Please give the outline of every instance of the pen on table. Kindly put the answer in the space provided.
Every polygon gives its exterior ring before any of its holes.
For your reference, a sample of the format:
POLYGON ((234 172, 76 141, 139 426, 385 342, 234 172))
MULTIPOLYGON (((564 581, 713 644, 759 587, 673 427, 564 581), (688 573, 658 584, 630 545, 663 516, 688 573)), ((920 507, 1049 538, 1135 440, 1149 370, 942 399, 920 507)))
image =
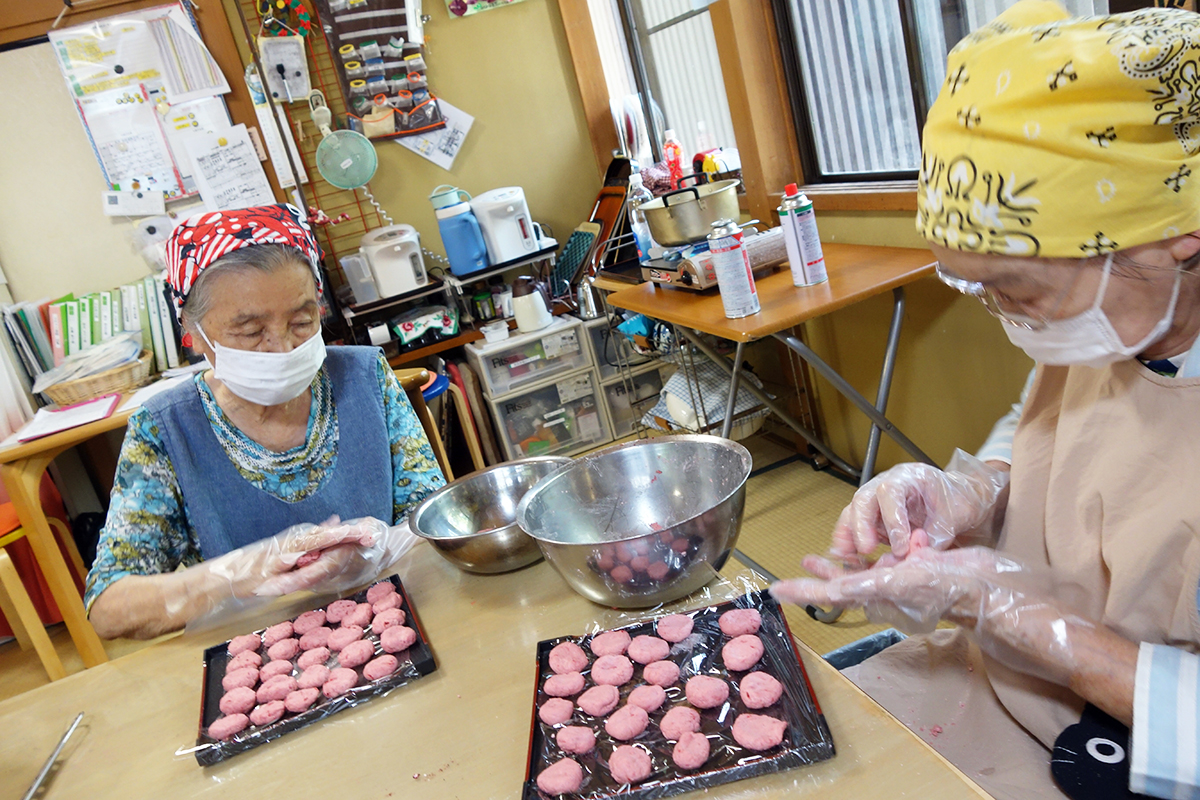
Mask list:
POLYGON ((21 800, 31 800, 42 784, 66 743, 79 724, 85 714, 81 711, 76 717, 62 737, 30 787, 21 800))

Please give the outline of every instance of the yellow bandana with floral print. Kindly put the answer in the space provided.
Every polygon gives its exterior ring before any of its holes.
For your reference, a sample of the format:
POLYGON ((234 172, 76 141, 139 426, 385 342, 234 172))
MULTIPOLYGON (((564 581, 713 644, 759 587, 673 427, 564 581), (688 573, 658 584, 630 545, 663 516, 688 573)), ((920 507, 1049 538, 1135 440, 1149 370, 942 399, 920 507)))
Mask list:
POLYGON ((917 231, 931 242, 962 251, 1022 256, 1087 257, 1200 230, 1200 14, 1164 9, 1093 18, 1069 18, 1058 4, 1044 0, 1023 0, 992 22, 963 39, 949 54, 946 81, 926 120, 918 192, 917 231))

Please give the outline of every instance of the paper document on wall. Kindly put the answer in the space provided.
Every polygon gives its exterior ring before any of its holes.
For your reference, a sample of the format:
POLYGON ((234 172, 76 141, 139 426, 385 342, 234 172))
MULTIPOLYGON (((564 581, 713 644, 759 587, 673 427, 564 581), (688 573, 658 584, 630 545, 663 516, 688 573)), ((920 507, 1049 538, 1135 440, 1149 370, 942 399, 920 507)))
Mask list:
POLYGON ((164 104, 158 107, 161 123, 173 156, 180 173, 185 194, 193 194, 197 191, 186 143, 193 138, 226 130, 232 125, 224 101, 219 97, 210 97, 168 106, 164 104))
MULTIPOLYGON (((295 181, 279 136, 279 131, 275 123, 271 118, 270 110, 267 105, 257 105, 255 110, 259 123, 259 129, 263 136, 269 157, 274 169, 279 185, 286 188, 294 186, 295 181)), ((286 137, 288 147, 302 183, 307 183, 309 179, 298 151, 284 108, 278 105, 276 109, 281 127, 286 137)))
POLYGON ((474 117, 438 98, 437 103, 446 122, 446 127, 420 135, 395 139, 396 143, 414 152, 446 170, 450 170, 474 122, 474 117))
POLYGON ((194 176, 207 210, 212 211, 235 209, 276 203, 275 197, 244 125, 237 125, 223 132, 194 137, 186 144, 192 163, 194 176))
POLYGON ((167 96, 172 105, 178 103, 230 92, 230 87, 215 61, 180 8, 172 8, 165 16, 150 19, 147 24, 156 48, 167 96))
POLYGON ((90 95, 76 102, 87 119, 89 129, 107 181, 115 190, 156 190, 164 192, 167 198, 181 196, 181 179, 176 170, 155 110, 144 86, 139 85, 90 95))

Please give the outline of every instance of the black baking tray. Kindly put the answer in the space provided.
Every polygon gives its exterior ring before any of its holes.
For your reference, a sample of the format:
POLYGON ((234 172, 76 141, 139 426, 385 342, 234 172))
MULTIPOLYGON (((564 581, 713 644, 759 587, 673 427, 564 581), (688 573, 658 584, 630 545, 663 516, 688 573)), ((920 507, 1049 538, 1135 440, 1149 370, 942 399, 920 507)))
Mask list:
MULTIPOLYGON (((299 714, 287 714, 277 722, 264 726, 251 726, 229 740, 219 741, 207 735, 207 729, 221 714, 219 703, 224 691, 222 685, 228 659, 228 641, 205 649, 204 656, 201 707, 197 745, 193 753, 201 766, 210 766, 322 720, 338 712, 354 707, 435 671, 436 664, 425 633, 410 599, 398 577, 392 575, 388 580, 393 583, 402 599, 401 609, 406 613, 406 624, 417 633, 417 641, 403 654, 397 669, 393 674, 377 681, 355 687, 345 694, 332 700, 322 697, 319 703, 299 714)), ((357 602, 365 602, 365 589, 346 597, 357 602)), ((382 653, 377 635, 368 630, 368 637, 375 643, 377 655, 382 653)), ((362 666, 355 669, 362 678, 362 666)), ((261 635, 262 630, 253 631, 261 635)))
MULTIPOLYGON (((617 742, 605 732, 602 718, 591 717, 577 708, 568 724, 589 726, 596 735, 596 748, 586 756, 573 755, 585 771, 580 793, 560 796, 581 800, 599 800, 612 797, 634 800, 656 800, 756 776, 775 773, 827 760, 835 755, 833 739, 795 647, 794 639, 777 602, 766 592, 752 592, 729 602, 681 613, 694 618, 693 635, 672 647, 669 658, 681 667, 680 680, 667 690, 667 702, 651 715, 647 730, 629 742, 617 742), (686 704, 683 687, 689 677, 700 674, 721 677, 731 684, 730 697, 722 707, 701 711, 701 731, 710 739, 711 757, 702 769, 687 771, 676 768, 670 758, 672 746, 659 731, 658 722, 670 707, 686 704), (758 634, 764 645, 764 655, 751 671, 765 671, 783 683, 784 695, 768 709, 746 709, 738 692, 738 680, 747 673, 729 673, 722 662, 721 648, 730 639, 718 629, 719 614, 735 608, 758 608, 763 621, 758 634), (731 727, 738 714, 745 712, 775 716, 789 723, 783 744, 769 752, 757 753, 740 747, 732 738, 731 727), (651 755, 652 773, 648 779, 636 785, 619 784, 611 778, 606 765, 607 755, 619 744, 639 745, 651 755)), ((567 636, 539 642, 528 764, 522 800, 555 800, 539 790, 535 781, 540 770, 568 754, 559 750, 553 739, 557 726, 546 725, 537 718, 537 710, 548 697, 540 690, 546 678, 554 674, 547 661, 550 650, 563 641, 574 641, 590 654, 587 643, 595 635, 567 636)), ((655 633, 655 619, 615 629, 627 631, 631 637, 655 633)), ((633 688, 641 684, 641 666, 636 664, 634 679, 621 688, 622 705, 633 688)))

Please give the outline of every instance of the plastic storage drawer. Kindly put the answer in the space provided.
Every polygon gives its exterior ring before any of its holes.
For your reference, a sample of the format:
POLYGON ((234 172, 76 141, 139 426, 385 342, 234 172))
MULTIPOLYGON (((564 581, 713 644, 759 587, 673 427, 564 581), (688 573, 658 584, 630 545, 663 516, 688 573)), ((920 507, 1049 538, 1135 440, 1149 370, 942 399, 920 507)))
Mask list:
POLYGON ((610 425, 600 396, 601 388, 594 369, 588 368, 535 385, 506 396, 489 400, 494 420, 508 459, 539 455, 571 455, 611 441, 610 425))
POLYGON ((637 422, 644 413, 654 406, 667 380, 676 368, 672 364, 654 363, 636 369, 631 379, 633 394, 624 380, 619 378, 604 385, 604 394, 614 439, 620 439, 633 433, 637 422))
POLYGON ((618 331, 609 329, 609 320, 603 316, 583 323, 591 349, 594 362, 598 369, 599 377, 603 383, 621 374, 621 363, 635 370, 648 364, 648 358, 634 351, 628 339, 618 331))
POLYGON ((502 341, 490 344, 478 342, 469 344, 465 349, 470 364, 482 381, 484 393, 490 398, 497 398, 529 385, 590 365, 590 353, 581 338, 580 321, 567 315, 554 319, 550 326, 532 333, 514 335, 502 341))

